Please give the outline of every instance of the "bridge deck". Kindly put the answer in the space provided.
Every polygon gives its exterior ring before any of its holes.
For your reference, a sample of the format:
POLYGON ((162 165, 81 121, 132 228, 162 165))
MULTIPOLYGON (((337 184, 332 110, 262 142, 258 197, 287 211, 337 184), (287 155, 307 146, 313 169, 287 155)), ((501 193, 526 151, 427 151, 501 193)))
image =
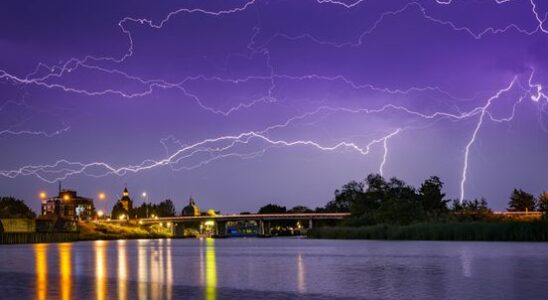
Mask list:
POLYGON ((186 222, 193 222, 210 220, 219 221, 233 221, 256 220, 270 221, 273 220, 339 220, 351 215, 348 213, 287 213, 285 214, 230 214, 210 216, 179 216, 173 217, 151 218, 146 218, 140 219, 140 223, 144 224, 148 224, 162 222, 171 222, 175 223, 186 222))

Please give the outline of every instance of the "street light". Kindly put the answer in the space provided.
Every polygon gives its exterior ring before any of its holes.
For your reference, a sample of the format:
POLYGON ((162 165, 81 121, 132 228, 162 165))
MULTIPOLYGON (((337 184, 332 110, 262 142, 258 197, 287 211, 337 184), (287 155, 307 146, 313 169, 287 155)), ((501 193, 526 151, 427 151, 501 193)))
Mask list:
POLYGON ((43 200, 47 198, 47 193, 45 192, 40 192, 39 194, 39 198, 43 200))
MULTIPOLYGON (((142 198, 144 203, 148 203, 149 197, 148 199, 148 195, 146 191, 143 191, 141 195, 142 198)), ((145 205, 146 209, 146 218, 148 218, 149 217, 148 212, 148 205, 145 205)))
POLYGON ((100 211, 97 211, 97 215, 100 219, 101 218, 104 216, 104 212, 102 210, 98 210, 100 211))
MULTIPOLYGON (((106 200, 107 196, 106 197, 106 193, 102 192, 99 192, 98 195, 99 200, 102 201, 106 200)), ((106 203, 103 204, 103 209, 106 210, 106 203)), ((101 217, 100 215, 99 217, 101 217)))

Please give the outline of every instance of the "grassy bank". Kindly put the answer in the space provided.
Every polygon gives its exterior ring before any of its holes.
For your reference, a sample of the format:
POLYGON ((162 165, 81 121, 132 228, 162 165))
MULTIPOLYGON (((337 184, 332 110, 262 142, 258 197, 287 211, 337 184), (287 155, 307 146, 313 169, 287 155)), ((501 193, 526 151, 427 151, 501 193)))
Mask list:
POLYGON ((148 231, 137 226, 112 224, 102 223, 103 224, 93 223, 80 223, 80 229, 79 240, 104 240, 127 239, 144 239, 167 238, 166 234, 157 233, 148 231))
POLYGON ((336 239, 368 239, 391 240, 441 240, 484 241, 548 241, 548 222, 544 221, 537 221, 533 222, 479 222, 457 223, 428 223, 414 224, 402 226, 394 225, 378 225, 362 227, 329 227, 315 228, 309 231, 307 235, 311 238, 336 239))

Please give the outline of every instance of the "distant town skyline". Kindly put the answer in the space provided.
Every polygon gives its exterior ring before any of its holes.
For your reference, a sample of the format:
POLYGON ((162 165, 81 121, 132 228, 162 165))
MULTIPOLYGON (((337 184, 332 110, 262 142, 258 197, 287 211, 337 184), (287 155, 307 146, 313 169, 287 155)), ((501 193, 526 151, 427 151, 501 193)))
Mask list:
POLYGON ((333 197, 333 191, 350 180, 361 180, 371 173, 379 173, 388 178, 395 176, 416 187, 431 175, 441 177, 448 199, 471 199, 485 197, 493 209, 504 210, 513 188, 521 188, 537 195, 548 188, 548 55, 548 4, 537 1, 330 1, 244 1, 196 1, 153 3, 115 2, 0 3, 0 19, 5 29, 0 36, 0 194, 24 199, 37 213, 40 209, 40 192, 56 195, 59 183, 83 196, 94 198, 97 208, 114 206, 126 185, 136 205, 172 199, 179 211, 192 195, 201 207, 236 213, 256 210, 264 204, 322 206, 333 197))

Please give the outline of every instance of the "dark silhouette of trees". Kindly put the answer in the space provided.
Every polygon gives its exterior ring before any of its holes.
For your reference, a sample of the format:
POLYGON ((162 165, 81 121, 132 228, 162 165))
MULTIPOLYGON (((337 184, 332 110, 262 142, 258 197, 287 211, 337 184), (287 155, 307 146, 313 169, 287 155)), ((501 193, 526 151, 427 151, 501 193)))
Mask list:
POLYGON ((258 213, 261 214, 283 213, 285 213, 287 212, 287 208, 285 206, 281 206, 274 204, 267 204, 259 209, 258 213))
POLYGON ((538 210, 543 213, 543 219, 547 219, 548 217, 548 191, 544 191, 539 195, 537 200, 538 204, 538 210))
POLYGON ((312 213, 313 211, 313 210, 305 206, 296 206, 287 211, 290 213, 312 213))
POLYGON ((437 218, 447 213, 448 209, 447 205, 449 201, 445 199, 445 193, 442 192, 443 185, 444 185, 438 176, 433 176, 423 182, 419 190, 419 196, 424 210, 429 217, 430 218, 437 218))
POLYGON ((414 188, 408 185, 403 181, 393 177, 387 184, 384 197, 381 202, 377 214, 376 218, 377 223, 406 224, 423 220, 424 218, 424 210, 420 204, 419 197, 414 188))
POLYGON ((132 217, 134 216, 130 216, 129 213, 123 206, 120 202, 117 202, 113 207, 111 213, 111 218, 116 220, 118 219, 123 215, 125 219, 132 217))
POLYGON ((454 200, 452 209, 455 215, 458 220, 469 220, 473 221, 484 220, 488 219, 492 214, 492 210, 488 206, 487 201, 483 198, 479 199, 481 200, 476 199, 472 200, 463 200, 462 202, 458 200, 454 200))
POLYGON ((138 207, 133 208, 130 216, 140 218, 163 217, 171 217, 176 215, 176 209, 173 203, 169 198, 157 204, 149 203, 143 203, 138 207))
POLYGON ((521 189, 514 189, 511 195, 510 200, 508 204, 508 211, 535 211, 537 208, 537 202, 535 198, 532 194, 526 192, 521 189))
POLYGON ((173 203, 170 199, 166 199, 166 200, 159 203, 156 207, 157 215, 160 217, 170 217, 175 216, 176 212, 175 207, 173 203))
MULTIPOLYGON (((451 210, 448 206, 450 200, 446 199, 443 190, 444 183, 436 176, 432 176, 423 182, 418 190, 395 177, 387 180, 378 174, 370 174, 363 182, 351 181, 335 192, 335 198, 326 204, 326 208, 317 208, 316 212, 350 212, 351 216, 344 221, 347 226, 361 226, 379 224, 392 224, 401 225, 429 221, 444 222, 454 220, 486 220, 493 214, 485 199, 475 200, 454 201, 451 210)), ((548 212, 548 201, 546 208, 548 212)))
POLYGON ((352 181, 343 186, 341 190, 336 189, 335 194, 335 199, 327 203, 325 210, 327 212, 349 212, 358 199, 363 194, 364 184, 360 182, 352 181))
POLYGON ((387 182, 381 175, 375 174, 371 174, 362 182, 352 181, 344 185, 341 190, 335 191, 335 199, 328 203, 325 210, 338 212, 343 211, 348 211, 352 214, 347 223, 351 225, 368 225, 380 223, 395 224, 407 224, 424 219, 424 210, 420 202, 420 198, 415 189, 399 179, 393 177, 387 182))
POLYGON ((31 219, 36 217, 36 214, 25 204, 23 200, 17 199, 13 197, 2 197, 0 200, 0 218, 26 218, 31 219))

